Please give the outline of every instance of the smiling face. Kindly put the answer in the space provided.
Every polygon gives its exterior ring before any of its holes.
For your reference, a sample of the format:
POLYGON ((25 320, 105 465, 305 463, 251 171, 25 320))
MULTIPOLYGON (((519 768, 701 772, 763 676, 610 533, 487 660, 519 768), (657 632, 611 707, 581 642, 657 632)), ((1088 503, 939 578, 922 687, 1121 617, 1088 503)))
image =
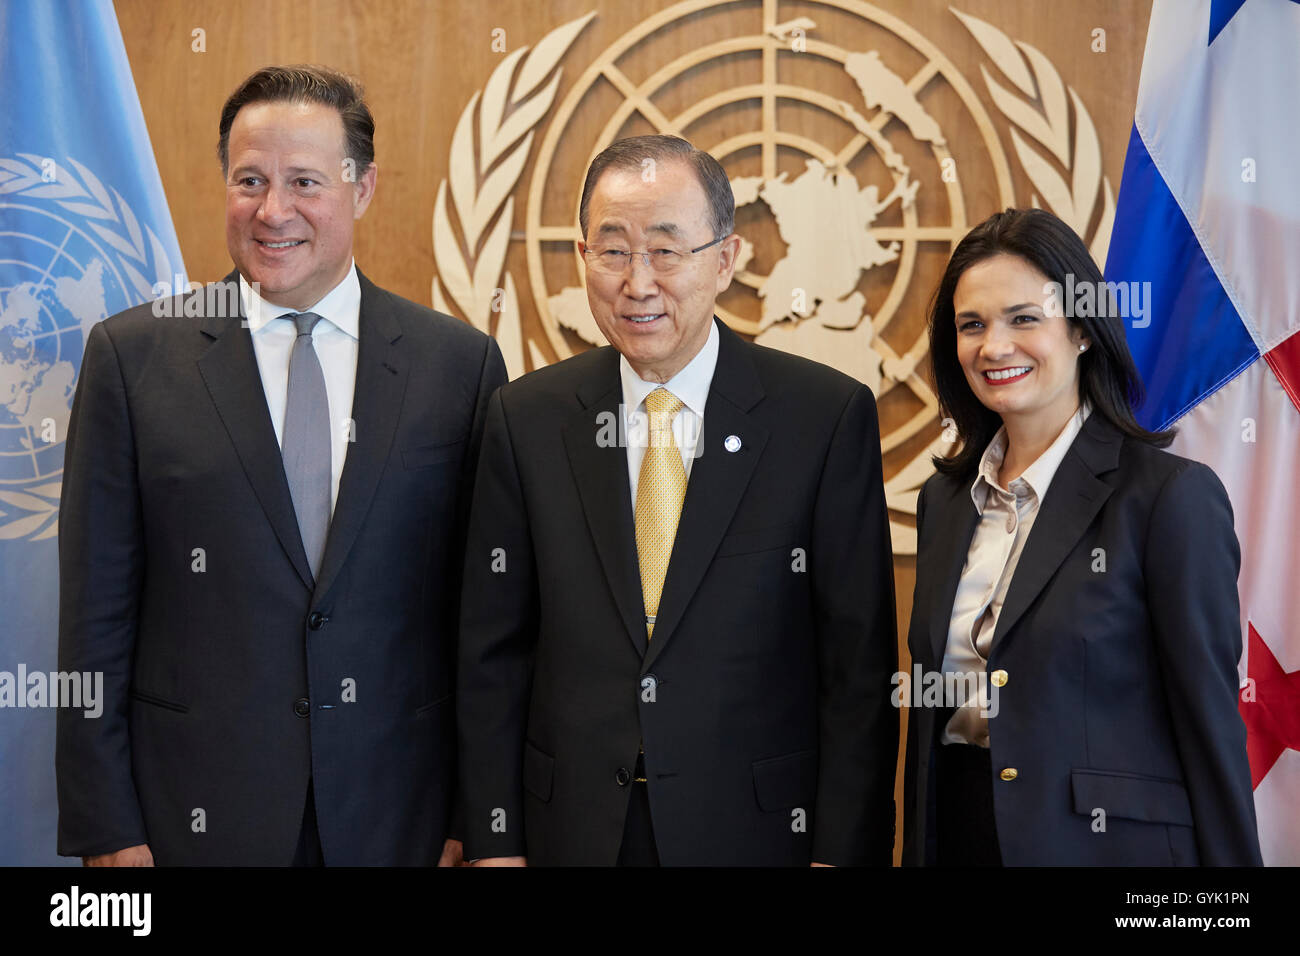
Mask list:
POLYGON ((331 107, 314 103, 263 102, 245 106, 235 117, 229 135, 229 170, 227 176, 226 230, 229 253, 244 279, 260 284, 260 294, 271 303, 301 310, 314 304, 342 280, 351 265, 354 222, 363 214, 373 196, 377 172, 374 164, 350 181, 345 177, 345 138, 341 115, 331 107))
POLYGON ((960 276, 953 295, 958 361, 975 396, 1006 423, 1046 431, 1058 430, 1079 406, 1079 347, 1090 343, 1056 308, 1050 308, 1046 287, 1050 280, 1025 259, 1004 253, 973 265, 960 276))
MULTIPOLYGON (((657 275, 641 256, 633 256, 621 276, 601 275, 589 268, 586 277, 589 304, 599 328, 643 380, 665 382, 688 364, 706 342, 718 294, 730 285, 740 241, 734 234, 717 245, 688 257, 679 270, 670 275, 657 275)), ((590 193, 588 243, 579 243, 584 254, 587 247, 642 251, 665 249, 685 253, 714 240, 706 194, 692 168, 684 162, 659 162, 652 181, 644 181, 640 169, 611 168, 602 174, 590 193)))

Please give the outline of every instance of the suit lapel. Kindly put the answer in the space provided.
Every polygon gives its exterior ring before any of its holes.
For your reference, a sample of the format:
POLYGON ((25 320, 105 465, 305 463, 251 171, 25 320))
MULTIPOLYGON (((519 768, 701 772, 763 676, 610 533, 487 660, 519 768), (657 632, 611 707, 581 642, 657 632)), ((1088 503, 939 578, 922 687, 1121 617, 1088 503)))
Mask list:
POLYGON ((598 373, 577 391, 582 408, 563 429, 563 438, 587 523, 601 564, 628 634, 640 656, 644 656, 647 644, 644 619, 644 609, 637 561, 626 448, 618 441, 598 441, 598 435, 608 435, 611 422, 616 434, 622 433, 622 392, 618 369, 618 353, 612 347, 602 351, 598 373))
POLYGON ((937 670, 941 667, 948 638, 956 593, 974 534, 979 522, 979 515, 970 496, 971 480, 964 480, 951 485, 949 497, 940 503, 940 509, 935 509, 935 503, 927 502, 927 513, 939 512, 936 516, 941 522, 938 536, 934 539, 939 546, 933 571, 940 586, 930 617, 930 667, 937 670))
POLYGON ((1053 576, 1066 556, 1072 551, 1112 492, 1113 488, 1097 476, 1117 467, 1122 435, 1094 409, 1055 473, 1020 557, 995 629, 992 645, 995 650, 1053 576))
POLYGON ((401 327, 383 303, 385 294, 357 271, 361 290, 358 355, 352 414, 355 439, 348 448, 315 593, 318 599, 327 593, 336 579, 359 532, 389 458, 408 376, 408 367, 398 343, 402 333, 401 327))
POLYGON ((749 411, 762 400, 765 394, 744 342, 716 318, 720 335, 718 358, 707 401, 697 455, 692 467, 658 611, 653 638, 645 666, 650 667, 672 637, 703 578, 747 488, 770 434, 767 428, 750 417, 749 411), (724 448, 725 438, 735 435, 741 440, 739 450, 731 453, 724 448))
MULTIPOLYGON (((238 319, 206 314, 200 324, 201 331, 215 341, 197 362, 198 368, 253 490, 286 554, 306 587, 311 589, 312 577, 303 546, 278 444, 270 417, 249 331, 245 326, 242 303, 240 299, 238 319)), ((238 283, 238 272, 232 272, 223 282, 229 284, 238 283)), ((225 297, 215 296, 216 301, 226 301, 225 297)))

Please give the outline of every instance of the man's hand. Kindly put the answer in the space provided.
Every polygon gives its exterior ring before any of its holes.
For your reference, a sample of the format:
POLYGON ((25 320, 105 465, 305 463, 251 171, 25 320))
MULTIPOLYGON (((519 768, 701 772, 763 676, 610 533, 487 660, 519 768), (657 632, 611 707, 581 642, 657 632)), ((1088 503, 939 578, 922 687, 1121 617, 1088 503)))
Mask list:
POLYGON ((457 867, 465 865, 463 857, 463 845, 462 841, 447 838, 437 867, 457 867))
POLYGON ((155 865, 149 846, 144 844, 124 848, 113 853, 83 857, 83 865, 87 867, 151 867, 155 865))
POLYGON ((485 858, 474 861, 471 865, 475 867, 527 867, 526 857, 520 856, 506 857, 485 858))

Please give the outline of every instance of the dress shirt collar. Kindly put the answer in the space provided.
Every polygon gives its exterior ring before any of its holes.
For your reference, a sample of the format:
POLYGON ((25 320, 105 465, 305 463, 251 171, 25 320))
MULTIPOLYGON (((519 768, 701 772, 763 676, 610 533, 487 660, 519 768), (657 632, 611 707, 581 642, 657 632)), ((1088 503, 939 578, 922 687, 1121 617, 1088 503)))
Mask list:
MULTIPOLYGON (((1091 405, 1085 401, 1073 417, 1068 421, 1052 444, 1019 477, 1018 482, 1023 482, 1037 499, 1041 503, 1059 466, 1070 446, 1078 435, 1091 411, 1091 405)), ((1014 493, 998 484, 998 472, 1005 458, 1007 438, 1005 426, 1002 426, 989 443, 981 459, 977 475, 971 489, 971 496, 978 513, 982 515, 990 493, 995 490, 1007 495, 1014 493)))
POLYGON ((256 333, 267 327, 274 319, 303 312, 315 313, 353 338, 359 340, 360 287, 354 260, 345 277, 317 303, 307 309, 297 310, 274 304, 265 300, 249 285, 241 274, 239 278, 240 293, 245 315, 251 332, 256 333))
POLYGON ((702 420, 706 401, 716 367, 720 339, 715 320, 711 320, 709 335, 704 345, 692 360, 665 384, 643 381, 632 368, 626 357, 620 356, 619 365, 626 419, 635 414, 651 391, 662 386, 678 398, 702 420))

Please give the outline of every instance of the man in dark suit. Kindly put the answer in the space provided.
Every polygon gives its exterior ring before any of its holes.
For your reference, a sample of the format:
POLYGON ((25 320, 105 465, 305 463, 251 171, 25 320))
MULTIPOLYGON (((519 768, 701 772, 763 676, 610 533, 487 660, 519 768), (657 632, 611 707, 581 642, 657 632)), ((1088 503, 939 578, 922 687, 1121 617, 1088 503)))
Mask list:
POLYGON ((499 391, 489 405, 467 546, 458 701, 467 856, 486 864, 731 865, 889 864, 898 720, 889 700, 896 655, 891 556, 874 398, 867 387, 822 365, 745 342, 714 318, 715 298, 730 284, 739 248, 731 187, 717 160, 672 136, 620 140, 597 157, 587 175, 580 211, 589 304, 611 344, 534 373, 499 391))
POLYGON ((455 790, 454 649, 465 518, 487 397, 506 379, 500 353, 486 335, 376 287, 354 268, 351 236, 374 193, 373 122, 354 80, 323 68, 268 68, 255 73, 230 97, 221 116, 219 152, 227 182, 227 241, 237 271, 202 291, 129 310, 96 326, 88 337, 68 438, 60 538, 60 667, 104 673, 106 706, 101 719, 61 710, 58 729, 59 852, 94 864, 425 865, 456 857, 459 843, 446 840, 455 790))

